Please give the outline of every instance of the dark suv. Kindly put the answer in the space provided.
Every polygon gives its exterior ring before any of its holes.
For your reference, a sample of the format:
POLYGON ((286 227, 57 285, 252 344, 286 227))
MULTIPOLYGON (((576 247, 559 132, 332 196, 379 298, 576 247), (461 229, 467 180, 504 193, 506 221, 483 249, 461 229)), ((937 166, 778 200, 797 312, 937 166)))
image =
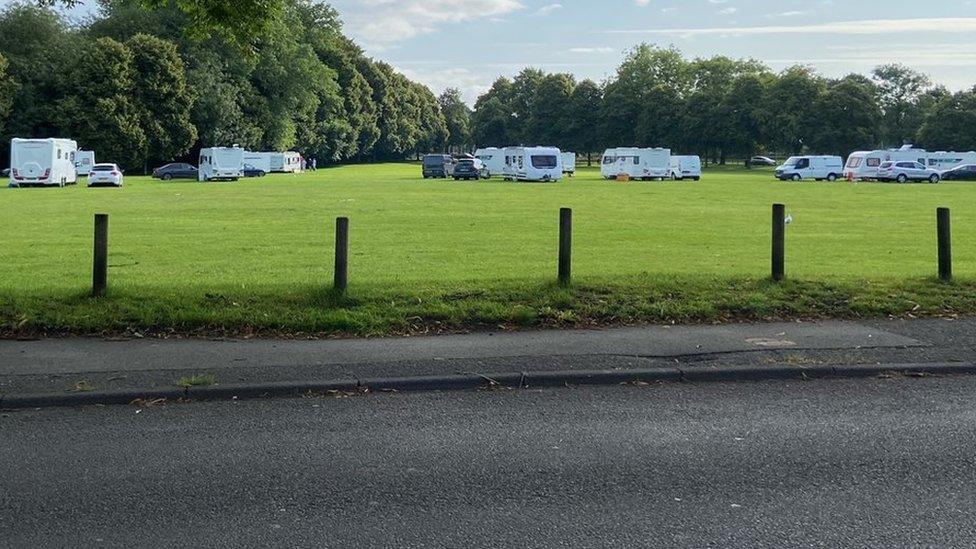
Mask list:
POLYGON ((446 178, 452 175, 453 169, 453 158, 449 155, 436 154, 423 156, 423 176, 425 179, 430 178, 446 178))
POLYGON ((453 173, 454 180, 458 180, 462 179, 467 180, 480 180, 483 176, 483 171, 479 165, 480 162, 473 159, 462 159, 454 166, 453 173))

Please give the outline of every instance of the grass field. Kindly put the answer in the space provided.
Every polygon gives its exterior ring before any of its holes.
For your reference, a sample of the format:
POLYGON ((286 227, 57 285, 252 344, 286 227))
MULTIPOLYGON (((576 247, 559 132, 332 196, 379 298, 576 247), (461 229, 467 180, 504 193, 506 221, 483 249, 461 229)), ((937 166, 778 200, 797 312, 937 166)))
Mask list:
POLYGON ((424 181, 415 165, 389 164, 341 167, 299 175, 277 175, 234 183, 158 182, 130 176, 125 189, 0 189, 0 321, 5 334, 151 332, 372 334, 454 330, 483 325, 560 325, 796 317, 976 313, 976 184, 916 185, 776 182, 769 172, 728 168, 707 171, 702 182, 605 182, 594 169, 560 184, 424 181), (95 212, 110 213, 109 297, 90 299, 92 217, 95 212), (788 283, 769 283, 770 205, 782 201, 794 219, 788 230, 788 283), (345 298, 330 293, 334 217, 351 217, 350 290, 345 298), (574 208, 574 287, 562 290, 555 285, 558 208, 574 208), (936 282, 935 208, 952 207, 956 283, 936 282))

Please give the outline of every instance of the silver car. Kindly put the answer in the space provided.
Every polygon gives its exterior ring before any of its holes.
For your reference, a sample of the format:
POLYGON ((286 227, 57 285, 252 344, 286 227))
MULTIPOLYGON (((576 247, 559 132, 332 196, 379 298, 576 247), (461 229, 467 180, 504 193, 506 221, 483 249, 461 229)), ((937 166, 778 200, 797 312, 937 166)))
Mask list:
POLYGON ((878 167, 877 179, 884 182, 895 181, 902 183, 910 181, 920 182, 927 181, 931 183, 938 183, 941 179, 941 175, 937 170, 927 167, 920 163, 912 161, 902 161, 896 162, 888 161, 883 163, 878 167))

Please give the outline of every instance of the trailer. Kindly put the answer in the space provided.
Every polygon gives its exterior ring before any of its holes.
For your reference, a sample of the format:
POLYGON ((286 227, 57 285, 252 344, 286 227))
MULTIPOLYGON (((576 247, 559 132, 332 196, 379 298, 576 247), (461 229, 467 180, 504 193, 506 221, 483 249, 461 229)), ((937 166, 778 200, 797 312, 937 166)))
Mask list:
POLYGON ((79 176, 89 176, 91 169, 95 164, 95 155, 94 151, 81 150, 76 152, 75 161, 76 174, 79 176))
POLYGON ((558 148, 550 147, 515 147, 506 151, 506 156, 510 155, 512 164, 511 169, 514 173, 514 180, 521 181, 553 182, 561 180, 563 175, 562 160, 562 153, 558 148))
POLYGON ((261 152, 245 151, 243 157, 243 164, 266 173, 271 173, 271 164, 272 156, 276 153, 268 152, 261 152))
POLYGON ((941 172, 946 171, 961 165, 972 164, 976 164, 976 152, 956 152, 936 151, 928 154, 926 165, 941 172))
POLYGON ((497 176, 504 176, 506 167, 505 154, 505 150, 496 147, 485 148, 477 149, 474 156, 483 163, 487 171, 488 177, 497 176))
POLYGON ((75 166, 75 159, 78 148, 75 140, 54 138, 42 139, 27 139, 15 138, 11 140, 10 159, 10 187, 45 186, 63 186, 77 183, 77 174, 75 166))
POLYGON ((199 158, 198 173, 198 180, 202 182, 219 180, 236 181, 243 177, 244 163, 244 150, 239 147, 217 147, 201 149, 199 158))
POLYGON ((615 179, 622 175, 626 175, 632 179, 648 180, 657 179, 664 179, 670 177, 671 169, 671 150, 664 148, 643 148, 630 147, 609 149, 604 153, 601 164, 601 175, 607 179, 615 179))
POLYGON ((270 157, 270 171, 280 173, 296 173, 302 171, 301 160, 301 156, 298 152, 290 151, 269 153, 270 157))
POLYGON ((850 154, 844 168, 843 176, 850 180, 873 180, 877 178, 879 168, 882 163, 887 162, 912 161, 928 166, 929 154, 926 150, 915 148, 908 145, 898 149, 863 151, 857 151, 850 154))
POLYGON ((563 173, 571 177, 575 176, 576 170, 576 163, 577 157, 576 153, 572 152, 561 152, 562 162, 562 167, 563 173))

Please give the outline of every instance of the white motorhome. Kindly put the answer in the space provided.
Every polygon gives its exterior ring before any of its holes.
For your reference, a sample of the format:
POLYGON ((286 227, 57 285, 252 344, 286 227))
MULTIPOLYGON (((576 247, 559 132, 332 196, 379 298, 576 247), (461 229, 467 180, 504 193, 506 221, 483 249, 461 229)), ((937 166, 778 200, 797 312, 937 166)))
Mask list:
POLYGON ((268 173, 272 172, 271 165, 272 156, 276 153, 266 152, 262 152, 244 151, 243 160, 243 164, 248 165, 258 170, 268 173))
POLYGON ((235 181, 243 177, 244 149, 236 147, 217 147, 201 149, 199 158, 198 181, 226 180, 235 181))
POLYGON ((270 153, 270 171, 282 173, 295 173, 301 171, 301 156, 298 152, 290 151, 280 152, 270 153))
POLYGON ((671 176, 671 149, 659 148, 632 148, 621 148, 609 149, 604 153, 601 164, 601 174, 608 179, 614 179, 621 175, 626 175, 633 179, 647 180, 656 179, 663 179, 671 176))
POLYGON ((562 156, 562 165, 563 173, 573 177, 576 172, 576 165, 577 157, 576 153, 572 152, 563 152, 561 156, 562 156))
POLYGON ((702 165, 700 157, 688 155, 689 156, 670 156, 670 175, 673 180, 693 179, 698 182, 701 178, 702 170, 702 165))
POLYGON ((493 147, 477 149, 474 156, 483 163, 487 171, 488 177, 505 174, 506 161, 505 160, 505 150, 500 148, 493 147))
POLYGON ((11 142, 10 187, 39 186, 63 186, 77 183, 77 173, 75 167, 75 159, 77 151, 77 142, 69 139, 27 139, 13 138, 11 142))
POLYGON ((802 180, 822 180, 835 181, 843 175, 844 167, 843 159, 838 156, 796 156, 790 158, 781 166, 776 168, 775 175, 776 179, 797 181, 802 180))
POLYGON ((514 179, 518 181, 560 181, 563 175, 561 151, 557 148, 551 147, 515 147, 506 150, 506 156, 510 155, 511 161, 510 169, 514 172, 514 179))
POLYGON ((866 151, 858 151, 850 154, 844 169, 843 176, 848 179, 861 180, 869 180, 877 178, 878 167, 884 162, 914 161, 927 165, 930 153, 922 149, 916 149, 909 145, 898 149, 866 151))
POLYGON ((976 152, 951 152, 939 151, 930 153, 929 152, 926 165, 930 168, 935 169, 941 172, 966 164, 976 164, 976 152))
POLYGON ((81 150, 76 152, 74 164, 75 163, 76 172, 78 176, 89 176, 91 169, 95 164, 95 155, 94 151, 81 150))

